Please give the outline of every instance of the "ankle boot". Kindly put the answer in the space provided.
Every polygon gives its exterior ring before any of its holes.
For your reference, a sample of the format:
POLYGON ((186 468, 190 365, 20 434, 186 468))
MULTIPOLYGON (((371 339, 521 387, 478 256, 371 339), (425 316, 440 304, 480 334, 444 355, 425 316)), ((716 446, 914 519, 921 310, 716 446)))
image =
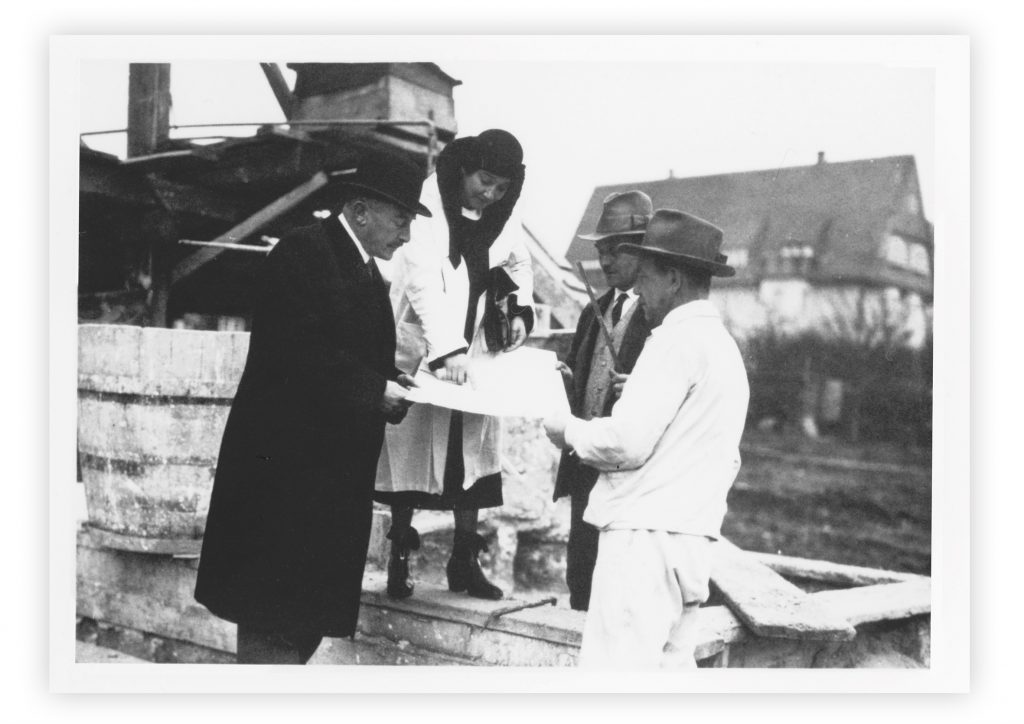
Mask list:
POLYGON ((503 597, 502 590, 488 581, 481 570, 477 557, 478 552, 487 550, 486 540, 475 532, 456 531, 452 555, 446 567, 449 590, 455 592, 466 592, 473 597, 497 601, 503 597))
POLYGON ((391 541, 391 547, 387 570, 387 596, 393 599, 402 599, 410 597, 414 590, 414 586, 409 579, 409 572, 408 559, 410 551, 419 549, 420 545, 419 535, 415 528, 409 527, 400 530, 390 529, 386 537, 391 541))

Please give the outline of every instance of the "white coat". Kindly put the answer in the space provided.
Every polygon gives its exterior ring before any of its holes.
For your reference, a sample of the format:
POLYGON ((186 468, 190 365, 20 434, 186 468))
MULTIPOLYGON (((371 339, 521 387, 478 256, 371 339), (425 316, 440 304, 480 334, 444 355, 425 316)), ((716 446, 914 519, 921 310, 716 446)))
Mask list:
MULTIPOLYGON (((449 230, 435 176, 425 183, 421 201, 434 216, 416 218, 411 227, 411 240, 396 253, 390 266, 391 286, 390 295, 396 323, 396 367, 413 374, 438 358, 460 348, 468 347, 470 357, 488 354, 481 325, 486 294, 480 296, 472 340, 464 339, 466 312, 469 301, 469 280, 465 259, 455 268, 449 260, 449 230)), ((376 490, 389 492, 412 491, 440 494, 443 489, 451 410, 419 404, 412 406, 401 424, 387 426, 384 445, 378 463, 376 490)), ((464 412, 463 435, 464 489, 483 477, 500 472, 500 419, 464 412)), ((532 267, 519 214, 514 212, 489 250, 489 267, 504 267, 519 288, 515 294, 520 305, 532 305, 533 291, 532 267)))

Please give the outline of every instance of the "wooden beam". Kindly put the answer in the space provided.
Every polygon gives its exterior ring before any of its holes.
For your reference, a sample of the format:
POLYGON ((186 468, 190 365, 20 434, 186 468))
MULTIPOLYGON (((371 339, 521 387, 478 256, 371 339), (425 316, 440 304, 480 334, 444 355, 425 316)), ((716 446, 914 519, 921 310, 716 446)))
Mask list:
POLYGON ((245 204, 242 198, 226 192, 170 181, 156 174, 143 175, 125 165, 98 160, 91 156, 83 154, 80 163, 79 193, 81 197, 94 197, 138 207, 162 207, 168 212, 177 216, 199 216, 215 221, 236 222, 247 214, 252 207, 245 204))
POLYGON ((861 586, 921 580, 928 577, 908 573, 841 564, 825 561, 791 557, 778 554, 761 553, 748 551, 747 556, 763 564, 786 578, 796 578, 844 586, 861 586))
POLYGON ((169 327, 172 320, 169 315, 171 288, 171 272, 173 259, 174 245, 179 235, 173 215, 158 207, 146 214, 140 228, 141 238, 145 240, 149 248, 151 263, 152 283, 150 305, 150 326, 169 327))
POLYGON ((765 637, 812 640, 837 641, 853 640, 857 632, 846 618, 835 613, 819 599, 812 597, 726 540, 721 538, 713 544, 714 565, 711 580, 730 608, 741 621, 757 635, 765 637))
POLYGON ((291 119, 294 105, 294 96, 289 88, 280 68, 276 63, 259 63, 262 69, 284 114, 286 119, 291 119))
MULTIPOLYGON (((212 241, 219 243, 237 243, 290 210, 328 183, 328 177, 322 172, 317 172, 312 178, 270 204, 212 241)), ((227 250, 217 247, 209 247, 196 252, 177 264, 171 275, 171 285, 175 284, 186 278, 227 250)))
POLYGON ((169 116, 171 104, 170 85, 170 64, 140 63, 129 63, 129 90, 127 136, 127 155, 131 157, 150 154, 158 150, 169 138, 169 116))
POLYGON ((929 613, 931 609, 931 590, 930 579, 924 578, 919 580, 867 586, 831 591, 823 591, 812 595, 815 600, 825 605, 837 614, 845 617, 854 625, 878 621, 891 621, 929 613))
POLYGON ((118 164, 112 164, 97 159, 90 155, 82 154, 80 162, 79 197, 97 197, 129 205, 148 206, 155 206, 157 201, 135 174, 128 173, 118 164))
POLYGON ((219 192, 208 188, 173 182, 155 174, 147 174, 145 177, 157 200, 169 212, 177 216, 197 216, 219 221, 235 222, 246 214, 251 206, 247 207, 242 200, 224 192, 219 192))

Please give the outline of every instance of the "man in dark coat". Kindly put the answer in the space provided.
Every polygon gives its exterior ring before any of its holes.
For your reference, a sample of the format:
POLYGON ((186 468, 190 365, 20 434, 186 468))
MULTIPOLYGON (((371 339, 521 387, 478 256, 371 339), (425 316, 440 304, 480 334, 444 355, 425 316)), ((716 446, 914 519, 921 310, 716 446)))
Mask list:
POLYGON ((373 258, 388 259, 407 239, 414 214, 430 214, 418 201, 425 173, 412 162, 386 154, 372 153, 338 185, 342 212, 283 237, 263 263, 258 281, 248 357, 224 432, 201 555, 195 597, 215 615, 237 623, 239 663, 306 663, 324 636, 354 636, 371 525, 374 478, 386 422, 396 423, 404 417, 411 378, 395 368, 395 328, 388 294, 373 258))
MULTIPOLYGON (((559 366, 567 380, 571 381, 570 400, 572 414, 583 419, 608 416, 650 333, 650 327, 632 289, 637 275, 636 257, 616 253, 619 243, 639 241, 654 210, 650 198, 640 190, 611 194, 604 201, 602 212, 595 232, 579 237, 594 241, 609 290, 598 299, 598 306, 616 345, 616 362, 609 353, 592 306, 588 305, 580 315, 567 363, 559 366)), ((588 610, 592 577, 597 555, 599 530, 582 519, 590 494, 598 476, 598 470, 581 462, 570 450, 562 452, 553 499, 570 495, 571 516, 566 565, 566 579, 570 594, 570 606, 577 610, 588 610)))

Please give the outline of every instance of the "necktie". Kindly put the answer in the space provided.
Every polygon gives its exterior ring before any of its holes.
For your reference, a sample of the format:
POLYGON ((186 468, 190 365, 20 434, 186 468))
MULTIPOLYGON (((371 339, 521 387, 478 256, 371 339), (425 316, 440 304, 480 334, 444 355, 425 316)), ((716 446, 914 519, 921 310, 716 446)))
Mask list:
POLYGON ((627 293, 621 292, 613 306, 611 319, 613 327, 618 324, 621 317, 622 309, 625 302, 628 297, 627 293))
POLYGON ((379 279, 379 270, 378 270, 373 257, 370 257, 366 263, 366 268, 369 275, 371 279, 375 280, 379 279))

